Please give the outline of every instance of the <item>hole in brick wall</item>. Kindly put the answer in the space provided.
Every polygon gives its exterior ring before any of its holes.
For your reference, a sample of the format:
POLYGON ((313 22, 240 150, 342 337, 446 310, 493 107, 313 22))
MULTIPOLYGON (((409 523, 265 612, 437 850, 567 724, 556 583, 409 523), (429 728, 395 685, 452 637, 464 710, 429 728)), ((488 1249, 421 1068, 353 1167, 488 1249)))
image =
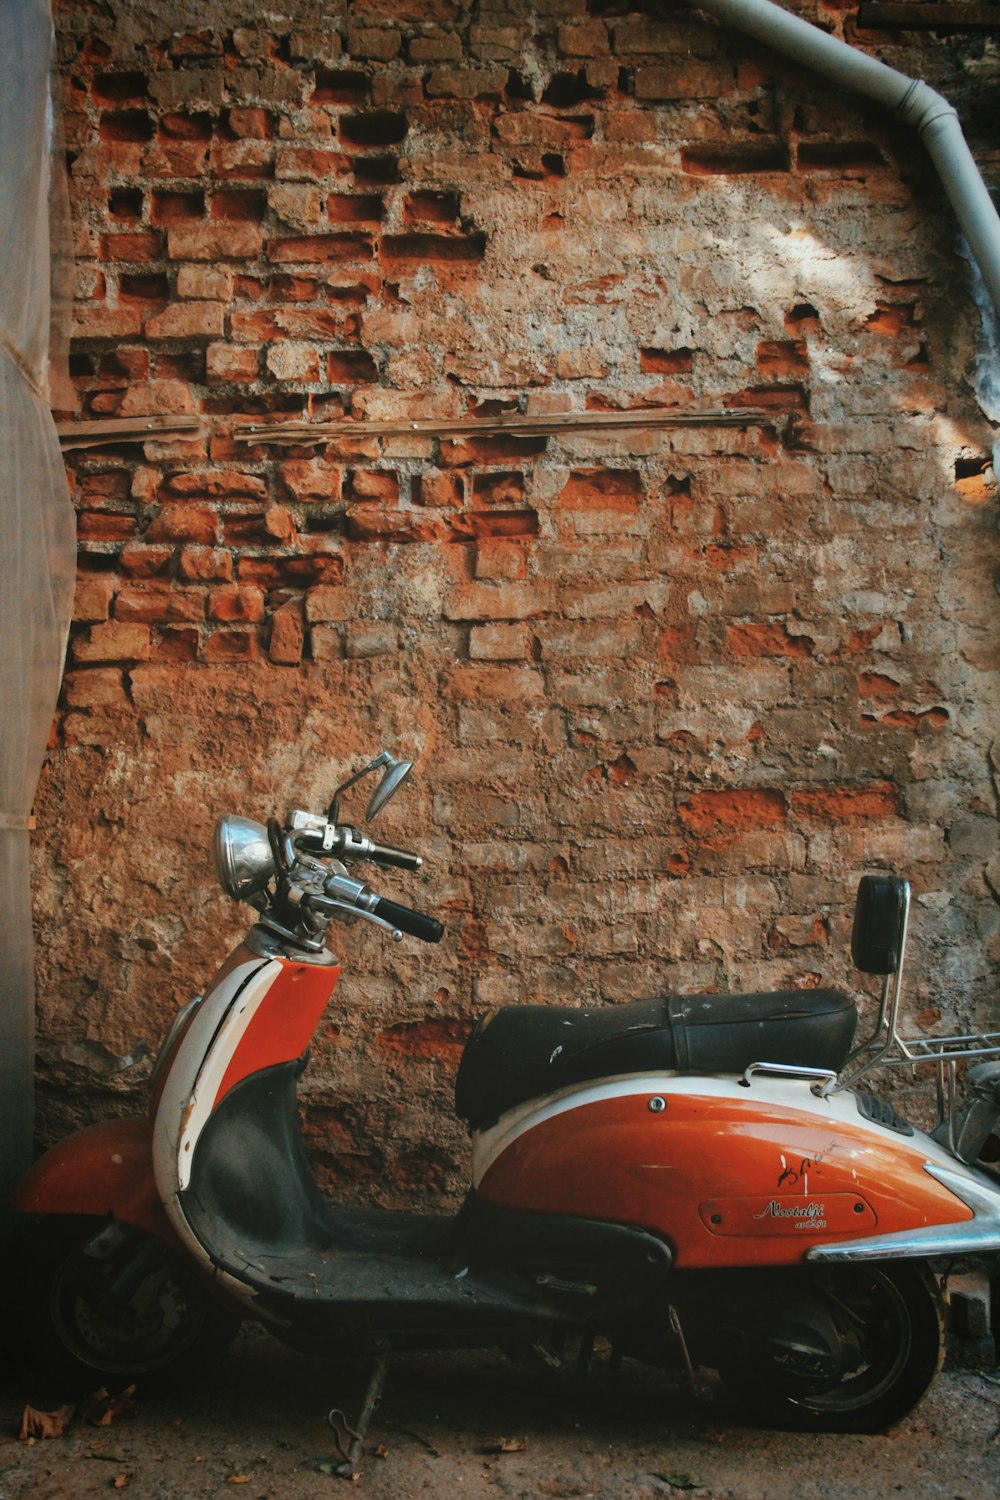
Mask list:
POLYGON ((666 488, 666 492, 671 495, 690 495, 691 491, 691 478, 689 475, 679 476, 671 474, 667 477, 666 488))
POLYGON ((202 408, 207 415, 228 415, 237 414, 249 416, 285 415, 299 418, 304 416, 304 401, 302 396, 291 393, 267 393, 253 396, 241 393, 233 397, 207 396, 201 401, 202 408))
POLYGON ((153 136, 153 126, 148 114, 142 110, 123 110, 103 114, 100 121, 99 134, 102 140, 110 142, 135 143, 147 141, 153 136))
POLYGON ((784 322, 787 331, 801 331, 818 330, 820 323, 818 310, 812 305, 808 303, 801 303, 795 305, 786 312, 784 322))
POLYGON ((450 223, 455 221, 459 214, 459 201, 457 193, 444 191, 425 190, 408 193, 403 210, 404 220, 408 223, 450 223))
POLYGON ((99 103, 111 105, 147 98, 148 80, 145 74, 138 72, 96 74, 91 85, 94 99, 99 103))
POLYGON ((146 350, 118 348, 105 353, 100 357, 99 374, 106 379, 123 379, 131 381, 141 381, 148 378, 150 367, 150 356, 146 350))
POLYGON ((414 233, 407 235, 387 235, 382 242, 383 255, 387 259, 424 262, 472 262, 481 260, 485 254, 487 239, 484 233, 448 236, 425 233, 414 233))
POLYGON ((202 112, 188 114, 172 112, 164 115, 159 119, 158 130, 159 138, 171 140, 206 141, 211 138, 214 121, 210 114, 202 112))
POLYGON ((368 351, 357 350, 355 351, 332 351, 327 355, 328 377, 332 384, 347 384, 370 383, 378 379, 378 367, 372 355, 368 351))
POLYGON ((514 399, 491 398, 479 401, 468 400, 467 405, 467 414, 471 417, 484 420, 494 420, 500 417, 518 412, 518 402, 514 399))
POLYGON ((983 474, 987 468, 992 466, 992 460, 987 456, 981 455, 967 458, 958 458, 955 463, 954 473, 956 481, 977 477, 983 474))
POLYGON ((878 303, 874 312, 865 321, 864 325, 866 329, 882 336, 893 337, 899 334, 903 329, 916 326, 916 303, 909 303, 878 303))
POLYGON ((539 533, 539 520, 536 510, 526 507, 521 509, 501 510, 486 512, 467 512, 467 521, 473 535, 478 541, 492 538, 533 537, 539 533))
POLYGON ((154 302, 168 301, 169 293, 168 281, 166 274, 123 273, 119 279, 119 291, 121 299, 127 301, 154 302))
POLYGON ((268 283, 268 293, 272 299, 287 302, 305 302, 315 300, 319 289, 319 283, 315 277, 279 273, 271 276, 268 283))
POLYGON ((475 436, 462 440, 443 440, 440 445, 440 463, 459 466, 476 463, 484 465, 529 459, 542 456, 546 451, 548 439, 543 436, 524 436, 517 434, 501 434, 492 436, 475 436))
POLYGON ((357 159, 354 164, 354 175, 356 183, 360 186, 377 186, 393 184, 401 180, 398 159, 392 156, 380 155, 372 155, 357 159))
POLYGON ((724 397, 724 404, 733 407, 743 407, 747 406, 784 411, 791 411, 803 414, 808 413, 809 403, 807 391, 799 384, 776 383, 772 385, 750 387, 724 397))
POLYGON ((871 142, 815 142, 811 143, 800 143, 797 149, 798 166, 805 170, 845 170, 874 165, 884 165, 884 157, 871 142))
POLYGON ((784 377, 807 374, 809 369, 809 359, 806 345, 803 340, 790 340, 788 341, 763 341, 758 344, 756 354, 756 367, 759 374, 775 377, 784 377))
POLYGON ((184 219, 199 218, 204 214, 205 204, 204 194, 199 191, 179 191, 153 190, 151 198, 151 220, 155 223, 168 223, 184 219))
POLYGON ((211 215, 213 219, 234 222, 261 222, 267 211, 267 195, 262 191, 244 190, 214 191, 211 201, 211 215))
POLYGON ((686 147, 680 152, 683 171, 693 175, 737 175, 789 171, 790 161, 787 147, 780 143, 748 142, 740 146, 704 145, 686 147))
POLYGON ((360 113, 343 115, 339 122, 340 137, 346 143, 362 148, 392 145, 401 142, 408 132, 408 121, 403 113, 382 109, 360 113))
POLYGON ((558 153, 534 153, 529 156, 514 158, 511 163, 512 176, 516 179, 534 181, 543 181, 553 178, 560 178, 566 175, 565 159, 558 153))
POLYGON ((141 219, 144 200, 144 195, 142 189, 118 187, 111 190, 108 197, 108 209, 110 216, 120 220, 133 222, 141 219))
POLYGON ((524 500, 525 483, 523 473, 516 471, 491 471, 472 475, 472 494, 474 499, 492 505, 520 504, 524 500))
POLYGON ((331 194, 327 201, 328 218, 333 222, 341 223, 379 221, 384 215, 384 198, 378 194, 344 194, 331 194))
POLYGON ((682 347, 674 350, 647 348, 640 350, 640 369, 647 373, 665 374, 688 373, 692 370, 693 360, 693 349, 682 347))
POLYGON ((930 368, 930 363, 929 352, 926 344, 922 342, 919 346, 918 351, 912 358, 906 361, 905 368, 917 371, 928 371, 930 368))
POLYGON ((555 108, 573 108, 586 101, 600 96, 603 91, 593 89, 586 79, 585 73, 582 69, 574 73, 566 71, 555 74, 542 94, 542 102, 555 108))
POLYGON ((358 104, 363 103, 368 97, 370 89, 370 78, 366 73, 354 70, 326 70, 322 69, 317 71, 313 98, 313 103, 358 104))
POLYGON ((273 261, 322 262, 339 262, 347 260, 371 260, 375 244, 370 233, 361 231, 307 235, 272 239, 268 245, 268 256, 273 261))
POLYGON ((156 355, 156 373, 159 378, 201 384, 205 379, 205 349, 190 349, 174 353, 160 352, 156 355))
POLYGON ((338 305, 364 306, 376 292, 377 288, 361 281, 349 284, 328 284, 324 289, 326 301, 338 305))
POLYGON ((95 373, 94 359, 89 355, 80 353, 72 353, 69 358, 69 373, 72 378, 85 378, 92 377, 95 373))
POLYGON ((536 94, 530 82, 518 69, 510 69, 504 93, 512 100, 534 101, 536 94))

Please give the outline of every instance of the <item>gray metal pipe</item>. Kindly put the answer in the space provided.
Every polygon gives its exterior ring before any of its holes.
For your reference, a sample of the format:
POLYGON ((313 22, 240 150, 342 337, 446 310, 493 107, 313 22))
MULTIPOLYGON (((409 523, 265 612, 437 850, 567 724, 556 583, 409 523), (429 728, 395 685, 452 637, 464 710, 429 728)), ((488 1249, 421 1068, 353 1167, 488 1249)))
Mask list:
POLYGON ((962 230, 996 308, 1000 313, 1000 218, 968 146, 956 112, 946 99, 921 81, 903 74, 767 0, 695 0, 697 8, 748 34, 846 88, 878 102, 918 130, 940 176, 962 230))

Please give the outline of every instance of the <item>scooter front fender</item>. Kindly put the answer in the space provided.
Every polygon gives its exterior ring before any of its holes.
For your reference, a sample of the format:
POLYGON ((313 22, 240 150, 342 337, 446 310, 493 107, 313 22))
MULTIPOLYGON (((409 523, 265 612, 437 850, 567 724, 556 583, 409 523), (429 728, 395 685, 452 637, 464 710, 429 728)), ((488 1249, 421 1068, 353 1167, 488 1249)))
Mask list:
POLYGON ((157 1195, 153 1170, 151 1121, 144 1117, 116 1120, 87 1127, 54 1146, 35 1163, 18 1186, 12 1198, 12 1208, 21 1215, 77 1215, 107 1217, 136 1226, 158 1237, 175 1250, 183 1249, 157 1195))

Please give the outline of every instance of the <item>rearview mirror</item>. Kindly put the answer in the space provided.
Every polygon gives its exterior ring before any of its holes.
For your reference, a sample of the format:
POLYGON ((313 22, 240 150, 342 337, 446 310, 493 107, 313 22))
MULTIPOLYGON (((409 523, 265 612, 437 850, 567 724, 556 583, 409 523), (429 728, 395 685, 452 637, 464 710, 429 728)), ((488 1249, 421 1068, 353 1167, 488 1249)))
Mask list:
POLYGON ((347 780, 336 790, 327 814, 327 822, 339 823, 339 803, 343 793, 366 776, 380 770, 382 774, 369 802, 366 813, 366 819, 371 821, 393 796, 412 769, 412 761, 395 759, 387 750, 383 750, 361 770, 347 780))

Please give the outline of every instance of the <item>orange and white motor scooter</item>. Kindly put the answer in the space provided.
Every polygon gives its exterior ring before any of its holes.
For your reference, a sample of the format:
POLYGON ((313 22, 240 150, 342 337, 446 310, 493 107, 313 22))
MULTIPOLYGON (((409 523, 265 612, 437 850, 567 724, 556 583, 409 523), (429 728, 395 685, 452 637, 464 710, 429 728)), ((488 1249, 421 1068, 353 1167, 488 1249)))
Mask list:
POLYGON ((433 918, 381 896, 350 872, 359 863, 414 870, 418 856, 380 843, 339 818, 342 794, 364 775, 381 773, 367 813, 373 818, 410 768, 384 752, 339 788, 326 815, 293 812, 283 825, 225 817, 216 829, 216 866, 226 892, 255 906, 259 918, 205 991, 180 1010, 158 1054, 147 1116, 89 1127, 47 1152, 23 1181, 14 1200, 27 1236, 28 1320, 33 1347, 53 1368, 90 1385, 136 1380, 143 1389, 190 1374, 249 1316, 303 1351, 358 1349, 375 1361, 364 1417, 369 1416, 393 1350, 449 1346, 544 1350, 546 1358, 586 1364, 596 1346, 689 1374, 712 1368, 758 1420, 813 1429, 880 1431, 917 1403, 938 1370, 943 1344, 941 1271, 1000 1253, 1000 1179, 986 1163, 1000 1109, 1000 1035, 904 1040, 897 1030, 909 887, 895 877, 865 876, 859 890, 852 953, 859 969, 886 976, 874 1036, 852 1052, 855 1001, 835 989, 663 997, 594 1009, 534 1005, 505 1008, 480 1018, 465 1048, 456 1084, 457 1110, 472 1132, 472 1186, 452 1218, 344 1205, 318 1191, 300 1137, 296 1090, 310 1044, 341 971, 326 942, 331 922, 369 921, 390 934, 437 942, 443 929, 433 918), (858 1082, 871 1067, 930 1061, 938 1067, 942 1123, 924 1135, 858 1082), (955 1096, 956 1069, 969 1062, 965 1106, 955 1096))

